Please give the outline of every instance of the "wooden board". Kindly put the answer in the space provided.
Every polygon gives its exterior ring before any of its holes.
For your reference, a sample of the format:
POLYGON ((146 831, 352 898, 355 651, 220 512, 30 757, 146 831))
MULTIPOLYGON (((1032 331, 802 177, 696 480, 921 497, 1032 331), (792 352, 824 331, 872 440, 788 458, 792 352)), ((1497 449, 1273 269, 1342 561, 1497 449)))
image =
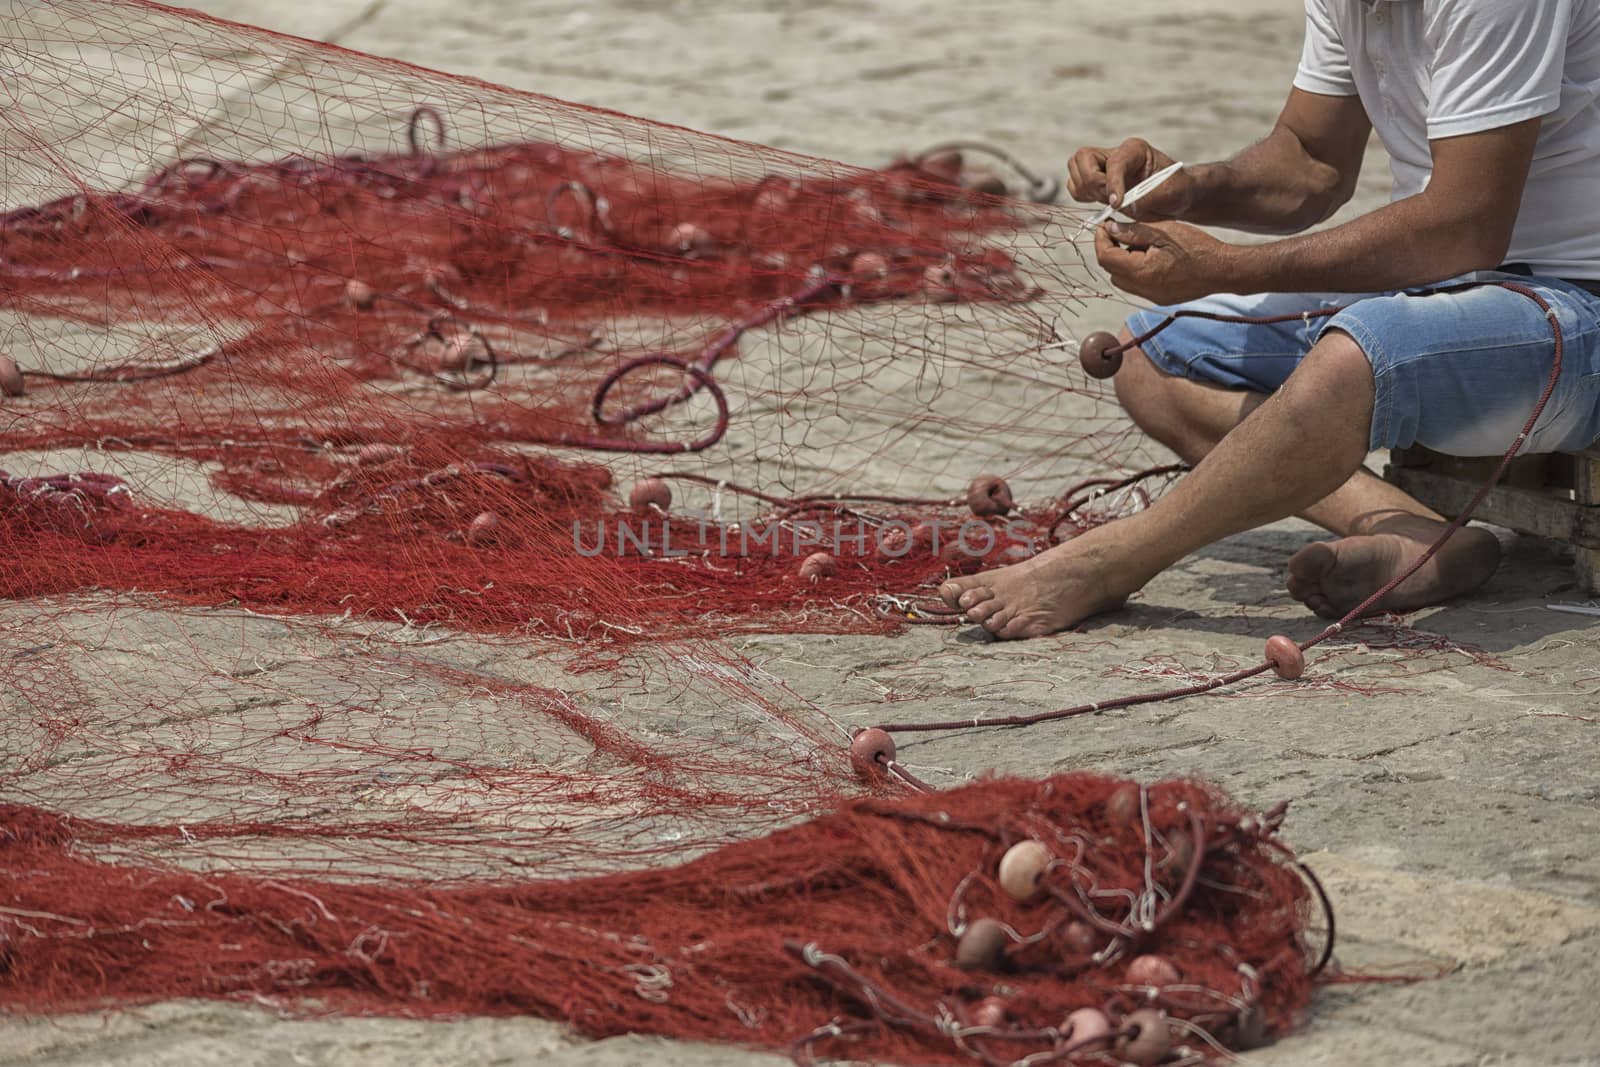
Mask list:
MULTIPOLYGON (((1600 593, 1600 447, 1592 447, 1577 453, 1548 456, 1535 455, 1516 458, 1502 483, 1488 493, 1473 514, 1475 519, 1574 545, 1576 552, 1576 576, 1579 587, 1586 593, 1600 593)), ((1384 477, 1441 514, 1455 516, 1465 508, 1497 466, 1499 460, 1449 457, 1419 447, 1394 451, 1384 477)))
MULTIPOLYGON (((1580 507, 1592 509, 1592 514, 1600 514, 1600 449, 1590 449, 1579 455, 1575 475, 1575 492, 1576 502, 1580 507)), ((1577 580, 1582 590, 1591 594, 1600 593, 1600 551, 1580 547, 1577 552, 1576 566, 1577 580)))
MULTIPOLYGON (((1600 508, 1581 505, 1572 500, 1563 500, 1541 492, 1515 488, 1497 487, 1486 496, 1474 513, 1474 518, 1522 532, 1545 537, 1582 547, 1600 549, 1600 508)), ((1480 488, 1481 484, 1420 469, 1391 467, 1386 470, 1386 478, 1425 504, 1448 516, 1458 515, 1480 488)))

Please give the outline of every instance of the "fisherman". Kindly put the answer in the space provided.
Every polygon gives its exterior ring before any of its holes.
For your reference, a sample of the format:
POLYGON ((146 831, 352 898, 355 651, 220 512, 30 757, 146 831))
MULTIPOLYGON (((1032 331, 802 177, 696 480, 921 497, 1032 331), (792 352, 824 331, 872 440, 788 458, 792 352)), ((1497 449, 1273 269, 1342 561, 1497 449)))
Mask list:
MULTIPOLYGON (((1154 327, 1177 306, 1196 311, 1261 318, 1348 305, 1334 316, 1255 326, 1186 317, 1125 355, 1115 392, 1134 422, 1195 467, 1152 507, 1012 566, 948 581, 939 590, 948 604, 1001 638, 1038 636, 1113 609, 1165 568, 1218 539, 1299 514, 1337 537, 1305 546, 1289 560, 1288 592, 1320 616, 1338 618, 1404 572, 1446 528, 1444 518, 1363 467, 1369 451, 1420 444, 1456 456, 1499 456, 1511 446, 1550 378, 1555 352, 1553 326, 1536 302, 1506 287, 1463 281, 1509 280, 1534 291, 1550 306, 1566 343, 1560 377, 1524 452, 1578 451, 1600 435, 1600 0, 1307 0, 1304 53, 1287 102, 1270 134, 1225 162, 1186 166, 1126 209, 1133 223, 1105 222, 1095 232, 1096 257, 1118 288, 1161 305, 1129 317, 1124 343, 1154 327), (1373 129, 1391 157, 1392 202, 1348 222, 1306 234, 1351 198, 1373 129), (1219 240, 1191 223, 1291 237, 1247 245, 1219 240)), ((1469 526, 1375 607, 1406 612, 1473 591, 1494 574, 1501 551, 1493 533, 1469 526)), ((1077 200, 1117 206, 1127 191, 1174 160, 1134 137, 1114 148, 1082 147, 1069 162, 1069 190, 1077 200)))

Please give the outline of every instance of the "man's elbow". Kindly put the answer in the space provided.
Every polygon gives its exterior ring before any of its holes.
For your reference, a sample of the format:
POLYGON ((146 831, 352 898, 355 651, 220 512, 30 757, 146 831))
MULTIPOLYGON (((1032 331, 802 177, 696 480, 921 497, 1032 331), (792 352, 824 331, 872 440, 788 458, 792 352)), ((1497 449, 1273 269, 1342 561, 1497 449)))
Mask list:
POLYGON ((1515 215, 1508 219, 1500 212, 1479 213, 1463 220, 1454 227, 1460 238, 1459 254, 1464 264, 1457 273, 1493 269, 1504 264, 1509 253, 1514 230, 1515 215))
POLYGON ((1418 198, 1426 219, 1414 236, 1429 243, 1435 251, 1439 266, 1451 276, 1495 268, 1505 263, 1511 246, 1517 215, 1516 204, 1508 208, 1500 197, 1476 196, 1459 188, 1451 189, 1430 185, 1418 198))
POLYGON ((1286 234, 1301 232, 1328 221, 1353 198, 1356 188, 1354 176, 1347 179, 1331 168, 1326 168, 1320 176, 1321 180, 1307 188, 1298 209, 1285 219, 1281 232, 1286 234))
POLYGON ((1324 190, 1314 206, 1316 217, 1307 225, 1317 225, 1329 220, 1352 199, 1356 190, 1356 183, 1353 178, 1349 180, 1340 179, 1338 183, 1324 190))

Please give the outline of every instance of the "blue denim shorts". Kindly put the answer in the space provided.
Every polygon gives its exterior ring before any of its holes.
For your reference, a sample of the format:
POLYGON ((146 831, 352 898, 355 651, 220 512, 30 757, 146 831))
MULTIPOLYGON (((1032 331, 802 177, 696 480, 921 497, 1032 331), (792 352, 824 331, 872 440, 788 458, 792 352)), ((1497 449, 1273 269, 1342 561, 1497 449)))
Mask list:
MULTIPOLYGON (((1180 307, 1240 316, 1265 317, 1296 313, 1305 317, 1274 325, 1246 325, 1183 317, 1141 346, 1162 372, 1228 388, 1270 393, 1284 382, 1325 331, 1342 330, 1360 345, 1372 365, 1376 394, 1370 441, 1372 449, 1421 445, 1458 457, 1503 455, 1528 418, 1549 377, 1553 362, 1553 332, 1544 312, 1525 296, 1489 283, 1462 288, 1453 283, 1433 290, 1374 294, 1275 294, 1207 297, 1180 307), (1307 311, 1344 307, 1331 317, 1309 317, 1307 311)), ((1559 382, 1523 452, 1576 451, 1600 440, 1600 297, 1560 279, 1481 272, 1479 280, 1504 279, 1537 291, 1552 306, 1564 336, 1564 356, 1559 382)), ((1135 337, 1155 327, 1173 307, 1135 312, 1126 323, 1135 337)))

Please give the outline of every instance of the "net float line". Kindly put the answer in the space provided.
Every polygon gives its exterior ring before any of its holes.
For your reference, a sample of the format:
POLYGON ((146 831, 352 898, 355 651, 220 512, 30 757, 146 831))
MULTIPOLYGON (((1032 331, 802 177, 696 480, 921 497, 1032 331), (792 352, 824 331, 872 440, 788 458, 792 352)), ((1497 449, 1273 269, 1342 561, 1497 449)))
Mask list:
POLYGON ((1128 350, 1141 346, 1181 319, 1194 318, 1232 324, 1255 325, 1271 325, 1294 321, 1332 317, 1350 305, 1342 305, 1272 316, 1247 316, 1205 311, 1200 309, 1180 308, 1170 312, 1156 325, 1124 342, 1108 331, 1094 331, 1080 342, 1078 356, 1080 365, 1092 378, 1103 379, 1114 376, 1120 369, 1122 357, 1128 350))
MULTIPOLYGON (((876 728, 891 733, 941 732, 989 726, 1020 727, 1116 709, 1198 696, 1274 671, 1281 680, 1294 680, 1303 674, 1305 652, 1335 636, 1374 607, 1433 558, 1446 542, 1469 521, 1488 493, 1494 489, 1531 436, 1558 383, 1564 360, 1564 333, 1554 309, 1537 291, 1521 283, 1503 280, 1445 287, 1439 292, 1454 292, 1480 285, 1494 285, 1525 297, 1536 305, 1549 323, 1553 342, 1552 368, 1531 413, 1487 479, 1432 543, 1401 572, 1336 621, 1305 641, 1296 642, 1284 635, 1273 635, 1266 644, 1266 659, 1259 664, 1217 676, 1198 684, 1148 693, 1123 696, 1030 715, 1015 715, 992 719, 974 718, 934 722, 881 724, 876 728)), ((1150 338, 1183 317, 1198 317, 1219 321, 1265 324, 1300 319, 1301 315, 1254 318, 1209 313, 1182 308, 1166 316, 1159 325, 1116 349, 1118 360, 1122 352, 1150 338)), ((1344 308, 1323 309, 1310 315, 1334 315, 1344 308)))
POLYGON ((991 157, 1011 169, 1027 183, 1026 197, 1036 203, 1045 204, 1055 203, 1059 197, 1061 185, 1059 178, 1039 175, 1008 151, 986 142, 973 140, 959 140, 938 143, 910 156, 911 163, 926 164, 931 158, 944 155, 957 154, 956 167, 960 167, 959 153, 974 152, 991 157))
MULTIPOLYGON (((1121 478, 1105 477, 1087 479, 1076 484, 1064 492, 1055 506, 1045 513, 1045 518, 1040 521, 1050 540, 1059 543, 1065 538, 1056 537, 1056 531, 1074 512, 1101 497, 1153 478, 1185 473, 1191 469, 1187 464, 1173 463, 1151 467, 1121 478), (1087 494, 1080 499, 1078 494, 1087 494)), ((1076 532, 1082 532, 1082 526, 1076 532)))
MULTIPOLYGON (((805 493, 788 496, 773 494, 727 479, 692 472, 656 471, 646 475, 645 479, 684 481, 704 485, 783 508, 838 507, 846 508, 858 504, 877 504, 919 508, 972 506, 973 488, 965 494, 948 497, 925 497, 843 491, 834 493, 805 493)), ((1154 466, 1124 477, 1097 477, 1079 481, 1059 495, 1057 503, 1037 511, 1023 510, 1019 513, 1047 531, 1056 529, 1072 513, 1098 497, 1149 479, 1187 471, 1190 467, 1182 463, 1154 466), (1078 495, 1090 491, 1088 496, 1078 500, 1078 495)), ((1003 480, 994 475, 980 475, 973 479, 974 488, 992 479, 1003 485, 1003 480)))
POLYGON ((792 314, 803 311, 822 297, 845 283, 845 279, 825 274, 795 292, 772 302, 732 324, 706 344, 702 354, 691 364, 703 373, 694 377, 694 384, 687 385, 674 394, 630 407, 611 417, 603 412, 604 401, 613 387, 630 371, 651 364, 654 353, 629 361, 608 374, 596 388, 591 408, 595 423, 607 426, 622 426, 692 398, 700 383, 708 379, 714 365, 734 347, 744 333, 782 320, 792 314))
POLYGON ((842 504, 871 503, 917 507, 931 507, 954 506, 962 502, 960 497, 919 497, 878 494, 859 494, 846 492, 834 494, 805 494, 790 496, 770 494, 750 486, 726 479, 692 472, 658 471, 646 477, 684 481, 705 485, 781 507, 838 502, 842 504))
MULTIPOLYGON (((698 389, 704 389, 712 398, 718 412, 713 426, 698 438, 681 443, 624 441, 583 434, 561 434, 552 441, 563 446, 611 452, 668 454, 700 452, 720 442, 727 432, 731 417, 730 408, 725 394, 707 366, 665 353, 655 353, 633 358, 609 374, 596 389, 592 407, 596 421, 601 421, 601 408, 611 389, 629 372, 648 366, 665 366, 680 370, 695 383, 666 400, 658 401, 657 411, 692 396, 698 389)), ((642 416, 651 405, 647 404, 628 412, 635 418, 642 416)))
POLYGON ((98 371, 83 373, 63 373, 28 369, 21 372, 24 377, 63 383, 134 383, 175 376, 208 365, 226 354, 226 345, 213 343, 194 353, 168 363, 143 363, 131 362, 98 371))

